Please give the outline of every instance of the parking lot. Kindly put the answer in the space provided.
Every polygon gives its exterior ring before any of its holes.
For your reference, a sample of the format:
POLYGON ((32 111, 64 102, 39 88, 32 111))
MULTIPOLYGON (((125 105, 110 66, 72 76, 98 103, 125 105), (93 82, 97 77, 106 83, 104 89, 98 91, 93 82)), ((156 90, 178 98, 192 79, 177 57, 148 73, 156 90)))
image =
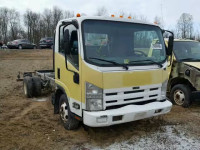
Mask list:
POLYGON ((46 95, 42 97, 28 99, 24 96, 22 82, 17 82, 16 79, 19 71, 32 71, 40 69, 52 69, 52 50, 46 50, 0 50, 0 149, 114 149, 139 149, 143 148, 148 149, 192 149, 197 150, 200 146, 200 102, 195 102, 190 108, 186 109, 180 107, 174 106, 171 112, 162 116, 138 121, 109 127, 99 128, 90 128, 86 131, 81 125, 78 130, 72 131, 68 131, 64 129, 59 120, 59 116, 53 114, 53 107, 50 100, 51 95, 46 95))

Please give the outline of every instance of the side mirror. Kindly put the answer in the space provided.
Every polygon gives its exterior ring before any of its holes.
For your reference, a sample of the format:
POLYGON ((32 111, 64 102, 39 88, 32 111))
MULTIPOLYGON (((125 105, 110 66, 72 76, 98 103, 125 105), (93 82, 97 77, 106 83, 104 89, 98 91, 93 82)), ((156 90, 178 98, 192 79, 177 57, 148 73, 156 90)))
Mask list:
POLYGON ((64 48, 65 56, 70 53, 70 44, 69 41, 70 43, 69 38, 70 40, 69 35, 69 31, 67 28, 64 32, 63 37, 63 44, 64 48))
POLYGON ((172 54, 174 42, 174 36, 173 32, 166 30, 162 30, 164 38, 168 38, 168 41, 166 54, 169 56, 173 55, 172 54))
POLYGON ((172 35, 169 36, 168 45, 167 54, 168 56, 172 55, 173 48, 174 42, 174 36, 172 35))

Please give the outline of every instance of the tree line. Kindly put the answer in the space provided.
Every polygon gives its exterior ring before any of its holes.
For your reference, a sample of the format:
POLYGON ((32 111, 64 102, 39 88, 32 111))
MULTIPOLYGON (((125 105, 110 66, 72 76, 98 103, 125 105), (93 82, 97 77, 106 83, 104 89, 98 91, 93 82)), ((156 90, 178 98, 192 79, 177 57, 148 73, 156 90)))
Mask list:
MULTIPOLYGON (((40 39, 44 37, 53 37, 54 31, 58 21, 62 19, 67 18, 74 17, 74 12, 72 11, 65 11, 57 7, 53 7, 52 9, 45 9, 42 13, 38 13, 31 10, 27 10, 22 16, 17 10, 13 9, 9 9, 5 7, 1 7, 0 10, 0 41, 3 41, 3 43, 8 43, 6 42, 14 40, 16 39, 25 38, 36 44, 38 44, 40 39)), ((176 39, 177 38, 183 38, 200 40, 200 32, 194 32, 193 16, 187 13, 183 13, 180 17, 177 22, 177 25, 172 29, 175 34, 176 39)), ((120 12, 116 15, 121 15, 125 17, 131 16, 134 19, 142 20, 144 22, 149 22, 148 18, 146 16, 140 15, 141 16, 134 15, 130 13, 126 13, 123 11, 118 11, 120 12)), ((99 16, 108 16, 109 13, 105 7, 99 7, 94 15, 99 16)), ((154 19, 154 23, 158 24, 161 28, 164 28, 163 18, 156 16, 154 19)), ((87 14, 81 14, 83 15, 81 16, 85 15, 87 14)))
POLYGON ((53 9, 46 9, 41 13, 37 13, 31 10, 27 10, 23 15, 20 15, 20 13, 14 9, 10 9, 3 7, 4 8, 0 8, 0 42, 2 39, 3 43, 17 39, 25 38, 29 40, 34 43, 38 44, 40 39, 44 37, 53 37, 54 31, 58 21, 65 18, 69 18, 74 16, 74 12, 72 11, 64 11, 57 7, 53 7, 53 9))

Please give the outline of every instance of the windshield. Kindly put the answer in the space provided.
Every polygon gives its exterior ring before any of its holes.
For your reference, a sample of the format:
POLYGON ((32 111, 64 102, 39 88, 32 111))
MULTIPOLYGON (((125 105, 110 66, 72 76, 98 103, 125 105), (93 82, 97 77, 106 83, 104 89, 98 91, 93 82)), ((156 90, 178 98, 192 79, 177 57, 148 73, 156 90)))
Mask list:
POLYGON ((181 61, 182 60, 192 60, 190 61, 195 60, 193 61, 198 60, 200 59, 200 44, 199 42, 191 41, 185 42, 187 41, 176 41, 178 42, 174 42, 174 53, 176 57, 176 59, 181 61))
POLYGON ((119 22, 110 21, 90 20, 85 20, 83 23, 83 37, 84 41, 83 42, 84 48, 85 60, 90 63, 100 66, 110 66, 114 65, 107 61, 113 61, 114 63, 130 65, 146 65, 165 62, 166 58, 166 54, 164 42, 160 28, 156 26, 150 25, 139 24, 119 22))

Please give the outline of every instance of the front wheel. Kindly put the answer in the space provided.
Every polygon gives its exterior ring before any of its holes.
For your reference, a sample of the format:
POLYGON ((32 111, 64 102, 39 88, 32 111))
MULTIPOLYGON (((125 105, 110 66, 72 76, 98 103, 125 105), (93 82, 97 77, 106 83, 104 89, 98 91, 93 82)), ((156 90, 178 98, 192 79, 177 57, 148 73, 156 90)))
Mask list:
POLYGON ((176 85, 172 88, 172 89, 170 93, 170 99, 171 99, 173 104, 181 106, 186 108, 190 106, 192 104, 191 95, 191 90, 189 86, 182 84, 178 84, 176 85))
POLYGON ((65 129, 69 130, 73 130, 78 128, 79 124, 79 121, 74 118, 74 116, 70 110, 69 104, 67 99, 66 95, 62 94, 64 95, 61 95, 59 102, 59 109, 60 119, 62 123, 65 128, 65 129))

